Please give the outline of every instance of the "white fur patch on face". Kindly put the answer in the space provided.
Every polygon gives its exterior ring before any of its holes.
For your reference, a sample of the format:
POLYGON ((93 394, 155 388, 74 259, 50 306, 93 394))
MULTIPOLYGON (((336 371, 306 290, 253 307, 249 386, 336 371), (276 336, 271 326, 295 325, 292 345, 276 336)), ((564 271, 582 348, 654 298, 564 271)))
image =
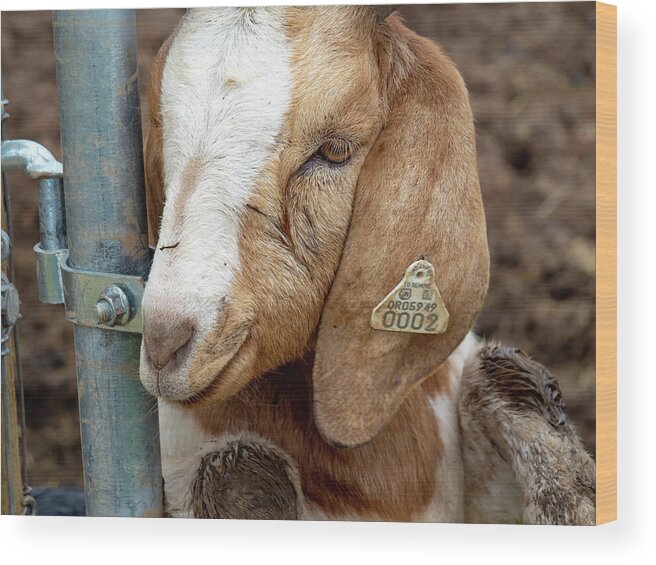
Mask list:
POLYGON ((240 218, 258 177, 275 148, 276 139, 289 104, 291 92, 290 53, 283 27, 284 8, 203 8, 190 10, 183 19, 172 44, 163 71, 161 94, 164 175, 166 199, 158 246, 176 246, 156 252, 144 301, 145 310, 157 301, 169 300, 175 313, 193 321, 197 337, 201 338, 212 330, 235 273, 239 268, 239 228, 240 218))

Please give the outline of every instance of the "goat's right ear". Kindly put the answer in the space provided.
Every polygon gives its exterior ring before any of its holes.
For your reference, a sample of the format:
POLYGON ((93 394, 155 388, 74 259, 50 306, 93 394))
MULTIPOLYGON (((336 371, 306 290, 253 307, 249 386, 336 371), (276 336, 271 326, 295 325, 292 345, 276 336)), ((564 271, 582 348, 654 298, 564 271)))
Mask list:
POLYGON ((144 153, 144 161, 149 237, 150 245, 155 246, 157 242, 161 218, 164 207, 164 189, 163 166, 162 139, 161 114, 160 101, 163 70, 175 32, 166 39, 156 56, 151 71, 148 100, 149 116, 149 125, 146 138, 144 153))
POLYGON ((164 190, 162 160, 161 131, 151 123, 146 138, 144 159, 145 167, 145 177, 149 240, 151 246, 156 246, 158 239, 159 226, 164 207, 164 190))
POLYGON ((484 215, 477 173, 473 122, 466 89, 455 68, 434 44, 392 23, 392 33, 403 34, 400 40, 408 46, 413 56, 402 77, 392 77, 398 89, 389 99, 389 119, 363 164, 356 190, 350 227, 341 262, 323 310, 318 336, 313 374, 315 423, 325 440, 335 445, 353 447, 370 441, 393 416, 410 390, 439 367, 463 339, 472 326, 487 291, 489 263, 484 215), (438 335, 384 331, 370 327, 372 310, 396 287, 409 265, 423 257, 435 267, 435 280, 450 316, 447 330, 438 335))

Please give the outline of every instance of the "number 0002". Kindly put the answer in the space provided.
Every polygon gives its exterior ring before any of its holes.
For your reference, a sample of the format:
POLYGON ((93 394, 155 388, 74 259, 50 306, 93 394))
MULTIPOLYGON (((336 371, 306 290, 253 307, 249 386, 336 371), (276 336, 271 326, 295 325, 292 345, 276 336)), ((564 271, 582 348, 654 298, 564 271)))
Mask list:
POLYGON ((428 322, 424 330, 429 332, 434 330, 438 317, 436 314, 431 314, 425 317, 423 313, 418 312, 412 315, 406 312, 402 312, 398 313, 393 311, 388 310, 383 317, 382 323, 385 328, 396 328, 401 330, 405 330, 409 327, 414 330, 419 330, 423 327, 425 322, 428 322))

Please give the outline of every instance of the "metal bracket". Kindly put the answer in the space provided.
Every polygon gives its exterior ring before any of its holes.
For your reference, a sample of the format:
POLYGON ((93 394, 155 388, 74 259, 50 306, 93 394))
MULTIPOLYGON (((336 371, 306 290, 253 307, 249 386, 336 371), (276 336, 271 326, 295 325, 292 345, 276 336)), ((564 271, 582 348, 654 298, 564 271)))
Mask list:
POLYGON ((141 303, 145 286, 145 281, 142 277, 77 270, 64 261, 61 265, 61 272, 64 295, 64 300, 67 319, 79 325, 109 329, 125 332, 142 333, 141 303), (117 312, 106 317, 103 312, 107 312, 105 304, 110 304, 110 308, 115 309, 116 305, 111 305, 108 297, 122 292, 126 298, 129 306, 127 312, 117 312), (124 324, 117 323, 121 317, 124 324))
POLYGON ((48 250, 44 250, 39 241, 33 248, 36 258, 37 282, 40 301, 47 304, 60 304, 64 303, 64 293, 60 265, 66 262, 68 255, 68 249, 48 250))
MULTIPOLYGON (((65 225, 62 185, 62 166, 44 146, 30 140, 4 140, 1 145, 2 171, 22 170, 32 178, 40 180, 39 195, 39 209, 41 241, 33 247, 36 257, 37 277, 40 301, 49 304, 64 304, 67 320, 80 325, 136 333, 142 333, 141 304, 145 283, 142 277, 94 272, 76 269, 68 264, 68 252, 66 248, 65 225)), ((3 299, 7 292, 3 282, 3 299)))
POLYGON ((51 304, 64 303, 67 320, 80 325, 133 333, 142 333, 141 304, 146 281, 141 277, 89 271, 77 269, 68 264, 68 250, 45 251, 38 242, 34 247, 37 260, 37 272, 40 301, 51 304))

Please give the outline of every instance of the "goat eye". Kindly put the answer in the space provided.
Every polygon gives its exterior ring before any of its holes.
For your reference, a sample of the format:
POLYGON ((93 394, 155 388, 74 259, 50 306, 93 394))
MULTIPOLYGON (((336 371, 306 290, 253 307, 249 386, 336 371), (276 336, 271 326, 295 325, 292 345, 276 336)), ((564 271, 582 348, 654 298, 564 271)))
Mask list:
POLYGON ((320 147, 316 154, 321 159, 331 164, 338 165, 346 163, 350 158, 353 151, 351 146, 347 141, 340 139, 334 139, 326 142, 320 147))

